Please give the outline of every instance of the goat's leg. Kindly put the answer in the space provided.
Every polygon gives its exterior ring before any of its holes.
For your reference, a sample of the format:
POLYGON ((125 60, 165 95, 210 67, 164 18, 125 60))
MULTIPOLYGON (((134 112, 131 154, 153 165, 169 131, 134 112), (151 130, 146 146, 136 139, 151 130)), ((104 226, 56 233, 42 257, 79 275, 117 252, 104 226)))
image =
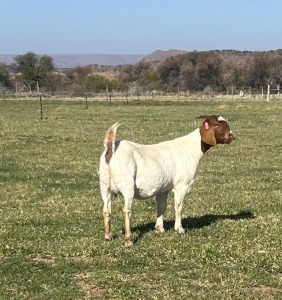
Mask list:
POLYGON ((183 205, 183 201, 185 196, 187 192, 187 188, 181 187, 183 188, 174 190, 175 211, 175 227, 174 225, 175 231, 177 231, 180 233, 184 233, 184 230, 182 226, 181 219, 181 214, 183 205))
POLYGON ((157 219, 155 227, 157 232, 164 232, 164 228, 163 224, 164 214, 166 210, 167 204, 167 202, 168 192, 165 192, 156 196, 157 210, 157 219))
POLYGON ((100 189, 103 202, 104 203, 103 208, 104 225, 105 229, 105 239, 109 241, 111 240, 111 228, 110 224, 111 210, 111 199, 112 195, 110 189, 110 171, 108 166, 105 161, 101 161, 100 164, 100 189))
POLYGON ((125 222, 125 246, 128 247, 132 246, 131 233, 130 225, 131 209, 133 199, 133 195, 131 196, 124 196, 125 202, 125 204, 123 210, 125 222))
POLYGON ((105 229, 105 239, 109 241, 110 241, 112 237, 111 234, 111 226, 110 222, 111 214, 111 198, 112 196, 110 191, 109 190, 106 186, 101 184, 101 193, 104 205, 103 208, 104 225, 105 229))

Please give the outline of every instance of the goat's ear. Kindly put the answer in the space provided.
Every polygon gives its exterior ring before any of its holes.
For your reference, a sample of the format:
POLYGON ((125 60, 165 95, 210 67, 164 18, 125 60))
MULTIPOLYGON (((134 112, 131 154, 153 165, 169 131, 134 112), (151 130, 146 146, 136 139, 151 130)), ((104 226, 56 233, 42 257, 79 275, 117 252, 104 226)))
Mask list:
POLYGON ((215 146, 216 144, 216 140, 214 131, 214 127, 210 125, 207 119, 201 124, 200 128, 200 132, 201 138, 203 142, 209 145, 215 146))

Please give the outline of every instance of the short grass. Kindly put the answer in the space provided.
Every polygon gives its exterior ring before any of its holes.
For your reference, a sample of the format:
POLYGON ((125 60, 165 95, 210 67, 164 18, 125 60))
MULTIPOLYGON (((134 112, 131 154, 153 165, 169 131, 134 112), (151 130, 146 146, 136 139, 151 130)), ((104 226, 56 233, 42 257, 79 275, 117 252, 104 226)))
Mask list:
POLYGON ((0 299, 282 299, 282 193, 281 189, 282 173, 282 131, 281 126, 282 102, 235 102, 225 101, 215 102, 115 103, 110 107, 103 103, 90 102, 86 111, 83 102, 43 101, 43 118, 41 122, 38 101, 0 101, 0 299), (123 231, 122 198, 118 197, 113 204, 113 226, 114 240, 109 243, 104 241, 102 210, 97 171, 105 130, 117 120, 122 123, 117 136, 143 143, 155 143, 187 134, 199 125, 198 115, 214 113, 223 115, 229 122, 238 139, 230 145, 218 146, 208 152, 202 160, 196 182, 191 192, 186 198, 183 214, 184 235, 179 235, 173 231, 174 214, 172 197, 170 196, 165 225, 166 231, 163 235, 154 232, 155 212, 155 200, 135 201, 133 207, 132 227, 134 246, 127 250, 123 245, 123 231))

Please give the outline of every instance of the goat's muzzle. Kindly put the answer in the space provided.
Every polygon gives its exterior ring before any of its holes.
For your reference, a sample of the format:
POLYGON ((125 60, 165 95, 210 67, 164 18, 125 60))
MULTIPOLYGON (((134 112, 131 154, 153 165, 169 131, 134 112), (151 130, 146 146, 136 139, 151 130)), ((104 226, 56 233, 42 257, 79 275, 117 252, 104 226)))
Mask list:
POLYGON ((236 140, 236 138, 233 133, 234 132, 230 132, 228 136, 227 142, 228 144, 232 142, 234 140, 236 140))

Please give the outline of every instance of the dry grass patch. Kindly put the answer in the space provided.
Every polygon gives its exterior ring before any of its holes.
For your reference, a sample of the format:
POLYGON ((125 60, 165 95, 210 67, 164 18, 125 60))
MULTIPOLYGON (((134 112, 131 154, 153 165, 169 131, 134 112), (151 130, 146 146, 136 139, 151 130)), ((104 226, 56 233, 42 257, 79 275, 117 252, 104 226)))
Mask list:
POLYGON ((256 285, 251 285, 246 287, 246 289, 252 293, 255 297, 260 297, 260 299, 270 300, 275 299, 277 299, 278 293, 282 293, 280 289, 262 285, 254 286, 256 285))
POLYGON ((47 257, 35 256, 37 257, 33 257, 32 260, 35 262, 40 263, 44 263, 54 265, 55 263, 55 258, 53 257, 47 257))
POLYGON ((81 273, 74 276, 76 282, 79 286, 85 296, 85 299, 98 299, 102 297, 106 292, 107 290, 104 288, 98 287, 98 286, 94 284, 89 282, 89 278, 90 280, 92 276, 92 273, 90 272, 84 272, 86 273, 81 273))

